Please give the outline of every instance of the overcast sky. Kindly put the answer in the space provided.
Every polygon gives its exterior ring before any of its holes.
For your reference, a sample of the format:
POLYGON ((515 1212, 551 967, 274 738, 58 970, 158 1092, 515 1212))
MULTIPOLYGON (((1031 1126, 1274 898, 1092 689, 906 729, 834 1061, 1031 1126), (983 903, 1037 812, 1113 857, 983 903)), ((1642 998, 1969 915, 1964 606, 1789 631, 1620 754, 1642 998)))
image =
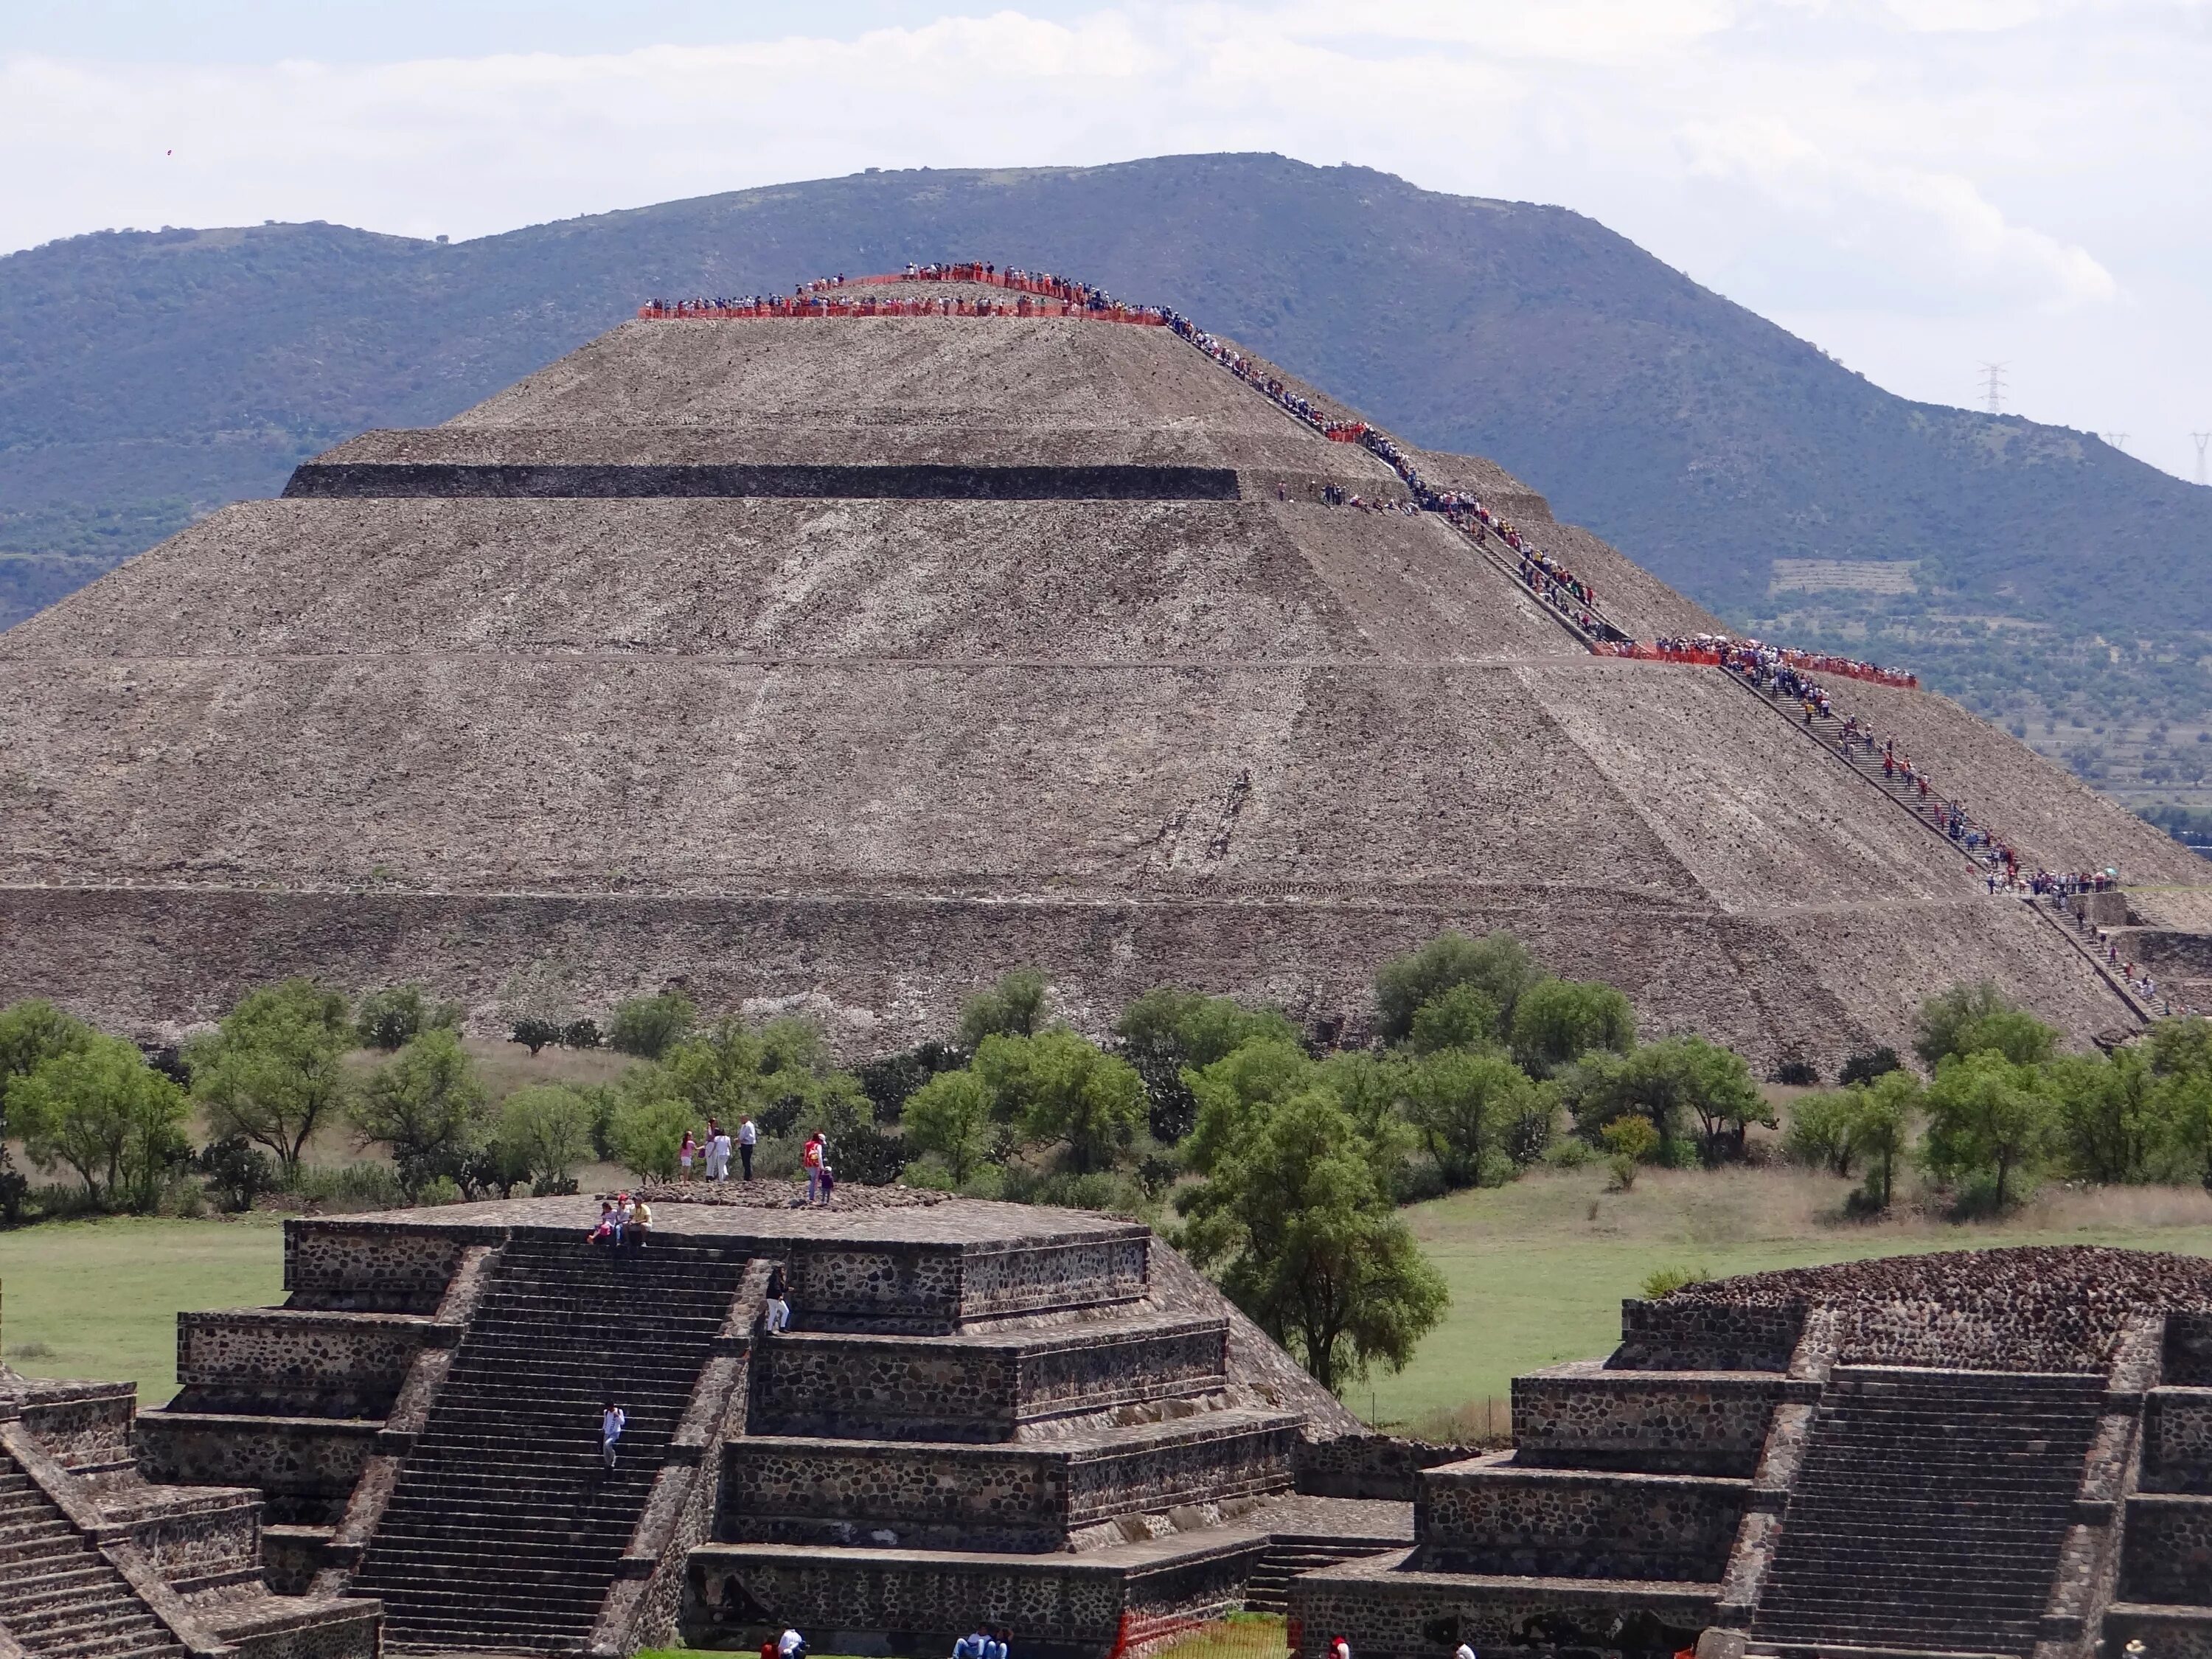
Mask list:
POLYGON ((1100 162, 1178 152, 1249 149, 1382 167, 1433 190, 1561 204, 1588 214, 1908 397, 1978 406, 1980 363, 2004 362, 2008 410, 2111 434, 2141 458, 2194 479, 2197 432, 2212 424, 2212 0, 1350 0, 1274 4, 1033 3, 991 11, 876 0, 812 5, 563 0, 71 0, 63 6, 3 0, 0 21, 0 252, 96 228, 314 219, 459 240, 544 220, 865 167, 1100 162))

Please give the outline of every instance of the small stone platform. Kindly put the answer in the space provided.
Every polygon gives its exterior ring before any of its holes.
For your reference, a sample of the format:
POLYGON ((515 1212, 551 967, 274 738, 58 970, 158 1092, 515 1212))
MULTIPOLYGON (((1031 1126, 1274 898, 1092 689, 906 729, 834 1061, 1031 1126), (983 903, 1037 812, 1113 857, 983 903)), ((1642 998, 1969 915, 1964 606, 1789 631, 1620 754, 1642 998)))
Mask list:
POLYGON ((1293 1577, 1288 1601, 1309 1656, 1340 1631, 1363 1633, 1368 1658, 1448 1655, 1459 1642, 1533 1656, 1662 1659, 1693 1646, 1703 1659, 1797 1659, 1868 1654, 2086 1659, 2140 1637, 2156 1656, 2212 1655, 2212 1261, 2087 1248, 1952 1253, 1756 1275, 1623 1304, 1621 1344, 1608 1358, 1558 1365, 1514 1382, 1515 1449, 1421 1472, 1415 1544, 1293 1577))

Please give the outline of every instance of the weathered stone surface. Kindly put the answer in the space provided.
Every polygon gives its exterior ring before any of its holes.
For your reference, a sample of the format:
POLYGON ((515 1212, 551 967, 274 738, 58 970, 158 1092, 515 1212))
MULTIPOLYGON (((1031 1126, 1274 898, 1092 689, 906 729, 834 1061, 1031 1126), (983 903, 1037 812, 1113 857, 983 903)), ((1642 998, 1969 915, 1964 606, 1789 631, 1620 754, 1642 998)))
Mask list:
MULTIPOLYGON (((1359 1021, 1376 959, 1448 926, 1515 927, 1561 973, 1618 975, 1652 1029, 1700 1029, 1767 1063, 1792 1046, 1831 1067, 1848 1048, 1900 1042, 1916 995, 1987 974, 2081 1040, 2124 1016, 2109 987, 2048 927, 1975 892, 1957 855, 1711 672, 1594 659, 1437 517, 1320 506, 1322 482, 1395 502, 1403 485, 1359 445, 1328 442, 1164 331, 1052 319, 876 319, 816 328, 741 323, 630 324, 433 432, 369 434, 322 459, 331 467, 571 469, 500 474, 520 487, 691 489, 705 475, 832 496, 290 499, 230 507, 0 639, 0 997, 49 994, 112 1024, 145 1027, 210 1018, 248 982, 304 970, 349 988, 420 979, 489 1025, 506 977, 550 954, 595 1006, 681 976, 708 1002, 809 997, 848 1048, 890 1047, 944 1027, 966 991, 1013 961, 1043 966, 1071 1018, 1091 1030, 1159 980, 1283 1000, 1302 1016, 1359 1021), (973 485, 1097 467, 1084 500, 942 499, 946 479, 973 485)), ((2131 876, 2197 883, 2188 856, 2086 792, 2056 793, 2028 750, 1920 701, 1914 758, 2021 811, 2014 844, 2064 867, 2119 860, 2131 876)), ((1694 626, 1698 612, 1592 541, 1544 532, 1649 626, 1694 626)), ((1429 461, 1529 515, 1540 498, 1473 457, 1429 461)))
POLYGON ((1523 1467, 1502 1452, 1425 1471, 1416 1502, 1416 1528, 1423 1566, 1467 1573, 1719 1582, 1747 1504, 1748 1481, 1689 1475, 1595 1472, 1523 1467))
POLYGON ((1758 1466, 1775 1407, 1784 1395, 1780 1379, 1745 1372, 1631 1371, 1583 1360, 1518 1376, 1512 1382, 1516 1461, 1523 1466, 1628 1469, 1728 1476, 1750 1476, 1758 1466))

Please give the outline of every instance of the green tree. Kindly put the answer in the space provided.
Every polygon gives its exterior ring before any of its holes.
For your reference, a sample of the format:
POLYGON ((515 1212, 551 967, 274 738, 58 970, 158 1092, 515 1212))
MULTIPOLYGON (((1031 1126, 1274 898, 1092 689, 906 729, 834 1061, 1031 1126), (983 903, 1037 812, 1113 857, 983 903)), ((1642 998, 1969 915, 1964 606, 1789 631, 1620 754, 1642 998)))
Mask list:
POLYGON ((1800 1164, 1848 1178, 1858 1150, 1853 1133, 1860 1101, 1854 1091, 1841 1089, 1806 1094, 1791 1103, 1783 1144, 1787 1155, 1800 1164))
POLYGON ((1415 1011, 1409 1030, 1409 1044, 1416 1055, 1428 1055, 1449 1049, 1484 1048, 1498 1042, 1501 1024, 1498 1007, 1487 994, 1472 984, 1453 986, 1415 1011))
POLYGON ((1995 1049, 1945 1055, 1924 1097, 1927 1116, 1926 1153, 1930 1170, 1947 1182, 1980 1174, 1993 1177, 1993 1203, 2001 1210, 2016 1195, 2017 1182, 2037 1172, 2053 1151, 2060 1130, 2057 1104, 2039 1068, 2009 1060, 1995 1049))
MULTIPOLYGON (((1206 1066, 1184 1074, 1197 1103, 1196 1122, 1183 1151, 1188 1167, 1203 1175, 1270 1109, 1315 1084, 1322 1070, 1296 1043, 1263 1038, 1246 1044, 1206 1066)), ((1367 1107, 1373 1115, 1365 1126, 1371 1129, 1394 1112, 1397 1094, 1395 1079, 1386 1079, 1371 1057, 1360 1057, 1364 1063, 1355 1071, 1330 1065, 1340 1096, 1346 1082, 1361 1088, 1375 1084, 1367 1107)))
POLYGON ((1954 1034, 1954 1052, 1964 1054, 1982 1052, 1997 1052, 2017 1065, 2038 1065, 2048 1061, 2056 1051, 2059 1035, 2051 1028, 2016 1007, 1997 1010, 1960 1025, 1954 1034))
POLYGON ((30 1073, 49 1059, 87 1048, 95 1034, 93 1027, 45 1000, 31 998, 0 1010, 0 1095, 12 1078, 30 1073))
POLYGON ((1510 1042, 1516 1060, 1533 1077, 1544 1078, 1594 1050, 1630 1053, 1637 1042, 1637 1023, 1629 1000, 1615 988, 1600 981, 1575 981, 1546 978, 1526 988, 1516 1006, 1510 1042))
POLYGON ((439 1176, 458 1177, 465 1164, 483 1144, 491 1118, 487 1094, 455 1033, 440 1028, 418 1036, 368 1077, 351 1103, 349 1115, 362 1143, 386 1147, 401 1185, 412 1199, 439 1176))
POLYGON ((1850 1127, 1851 1149, 1865 1162, 1866 1173, 1860 1190, 1870 1208, 1885 1211, 1893 1200, 1896 1166, 1911 1145, 1915 1122, 1922 1108, 1923 1091, 1918 1079, 1899 1066, 1876 1074, 1868 1085, 1851 1091, 1855 1097, 1850 1127))
POLYGON ((1164 1145, 1174 1146, 1189 1134, 1195 1120, 1196 1103, 1182 1077, 1186 1071, 1207 1067, 1250 1041, 1268 1040, 1296 1044, 1301 1034, 1280 1011, 1271 1007, 1252 1009, 1227 997, 1213 997, 1167 985, 1147 991, 1130 1004, 1115 1026, 1122 1056, 1137 1069, 1147 1091, 1152 1132, 1164 1145))
POLYGON ((1032 969, 1017 969, 1003 974, 992 986, 969 997, 964 1004, 957 1036, 957 1046, 973 1054, 990 1036, 1029 1036, 1042 1031, 1048 1023, 1049 1011, 1047 981, 1042 974, 1032 969))
POLYGON ((410 983, 372 993, 363 998, 355 1014, 355 1036, 359 1046, 393 1053, 426 1029, 460 1029, 464 1012, 458 1003, 430 1001, 419 984, 410 983))
POLYGON ((1326 1386, 1337 1391, 1377 1364, 1401 1370, 1421 1337, 1437 1322, 1449 1299, 1444 1282, 1419 1251, 1345 1112, 1329 1091, 1310 1087, 1248 1119, 1243 1132, 1216 1158, 1210 1179, 1177 1198, 1188 1219, 1179 1240, 1198 1264, 1213 1271, 1229 1297, 1326 1386))
POLYGON ((1562 1080, 1565 1097, 1580 1133, 1595 1143, 1603 1126, 1628 1112, 1648 1117, 1660 1137, 1662 1150, 1693 1139, 1700 1158, 1710 1165, 1741 1153, 1748 1124, 1773 1125, 1775 1117, 1740 1054, 1698 1037, 1679 1036, 1640 1047, 1626 1057, 1595 1052, 1570 1067, 1562 1080))
POLYGON ((901 1123, 904 1138, 921 1152, 936 1156, 944 1164, 956 1187, 964 1185, 982 1165, 1004 1156, 1006 1133, 995 1112, 992 1092, 973 1072, 963 1070, 939 1073, 908 1097, 901 1123))
POLYGON ((356 1028, 346 997, 302 977, 250 991, 222 1020, 216 1031, 188 1043, 184 1057, 191 1074, 194 1097, 215 1136, 240 1135, 274 1153, 284 1181, 295 1176, 307 1144, 343 1103, 345 1084, 342 1059, 355 1045, 356 1028))
POLYGON ((686 1102, 699 1121, 712 1119, 732 1127, 745 1115, 754 1116, 765 1133, 785 1134, 799 1127, 824 1129, 835 1139, 850 1136, 872 1115, 859 1080, 834 1066, 820 1028, 804 1018, 781 1017, 757 1024, 730 1016, 692 1034, 668 1051, 659 1067, 665 1079, 660 1091, 686 1102))
POLYGON ((1537 1090, 1527 1075, 1502 1054, 1455 1048, 1407 1064, 1402 1074, 1406 1115, 1423 1141, 1447 1186, 1455 1188, 1500 1182, 1510 1176, 1512 1164, 1502 1148, 1507 1129, 1528 1112, 1537 1090))
POLYGON ((1624 1192, 1632 1190, 1641 1165, 1650 1159, 1662 1147, 1662 1136, 1650 1118, 1636 1113, 1626 1113, 1602 1125, 1598 1138, 1607 1152, 1619 1188, 1624 1192))
POLYGON ((1104 1054, 1072 1030, 1052 1029, 1032 1036, 988 1036, 978 1048, 971 1069, 992 1095, 995 1111, 1032 1143, 1065 1142, 1066 1167, 1075 1176, 1109 1169, 1132 1146, 1146 1120, 1146 1099, 1139 1074, 1125 1060, 1104 1054))
POLYGON ((1375 986, 1381 1035, 1395 1042, 1410 1035, 1413 1018, 1419 1008, 1458 985, 1469 985, 1486 994, 1497 1007, 1502 1020, 1510 1021, 1519 995, 1536 978, 1536 969, 1527 949, 1510 933, 1496 930, 1478 941, 1455 931, 1448 931, 1430 943, 1387 963, 1377 971, 1375 986))
POLYGON ((617 1052, 648 1060, 659 1060, 692 1030, 697 1017, 696 1006, 680 990, 671 989, 652 996, 630 999, 617 1005, 611 1018, 606 1042, 617 1052))
POLYGON ((94 1203, 121 1204, 144 1212, 154 1208, 167 1174, 191 1155, 182 1128, 187 1110, 183 1093, 172 1080, 150 1067, 135 1044, 96 1033, 80 1046, 53 1054, 28 1073, 16 1074, 5 1086, 10 1130, 21 1137, 29 1161, 43 1170, 64 1164, 76 1172, 94 1203))
POLYGON ((546 1191, 572 1189, 574 1170, 592 1157, 592 1104, 575 1090, 559 1085, 538 1085, 515 1091, 499 1104, 492 1146, 502 1164, 546 1191))
POLYGON ((2150 1057, 2136 1047, 2119 1048, 2112 1056, 2068 1054, 2050 1060, 2042 1070, 2058 1106, 2059 1130, 2067 1169, 2082 1179, 2105 1184, 2137 1183, 2148 1179, 2161 1139, 2164 1113, 2150 1057))
POLYGON ((672 1180, 678 1170, 681 1142, 685 1132, 698 1127, 697 1115, 687 1101, 671 1096, 644 1091, 626 1095, 616 1107, 609 1131, 611 1148, 617 1160, 640 1179, 672 1180))
MULTIPOLYGON (((1923 1001, 1916 1017, 1913 1050, 1925 1069, 1931 1074, 1945 1057, 1975 1052, 1966 1042, 1972 1027, 1993 1016, 2019 1012, 1992 980, 1960 982, 1923 1001)), ((1983 1046, 1997 1047, 1994 1041, 1983 1046)))

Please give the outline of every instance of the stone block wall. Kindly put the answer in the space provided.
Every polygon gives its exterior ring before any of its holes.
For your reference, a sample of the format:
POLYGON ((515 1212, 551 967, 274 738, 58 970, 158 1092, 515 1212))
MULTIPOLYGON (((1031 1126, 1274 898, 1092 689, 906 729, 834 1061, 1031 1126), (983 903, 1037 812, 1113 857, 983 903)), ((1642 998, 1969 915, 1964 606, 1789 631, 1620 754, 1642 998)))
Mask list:
POLYGON ((1065 1413, 1097 1413, 1123 1403, 1182 1396, 1220 1388, 1225 1383, 1227 1321, 1206 1318, 1137 1331, 1026 1337, 1000 1342, 798 1333, 768 1346, 758 1362, 762 1375, 756 1421, 766 1432, 814 1436, 978 1442, 1011 1440, 1023 1425, 1065 1413))
POLYGON ((25 1401, 21 1412, 22 1425, 54 1460, 72 1472, 128 1462, 132 1455, 132 1436, 136 1409, 136 1385, 112 1382, 55 1382, 41 1381, 34 1395, 25 1401))
POLYGON ((1419 1474, 1422 1470, 1465 1460, 1467 1447, 1437 1444, 1379 1434, 1352 1434, 1322 1441, 1300 1442, 1295 1454, 1297 1492, 1306 1495, 1412 1503, 1417 1495, 1419 1474))
POLYGON ((150 1413, 139 1421, 138 1467, 146 1480, 163 1484, 258 1487, 267 1498, 269 1521, 298 1524, 324 1525, 336 1522, 374 1446, 378 1424, 359 1419, 258 1417, 236 1413, 150 1413))
POLYGON ((1563 1577, 1720 1582, 1748 1502, 1749 1482, 1696 1476, 1565 1471, 1516 1468, 1502 1454, 1429 1470, 1423 1474, 1414 1517, 1423 1570, 1563 1577))
POLYGON ((465 1229, 434 1231, 424 1228, 342 1219, 294 1218, 284 1224, 284 1285, 292 1308, 428 1314, 434 1310, 471 1238, 465 1229))
POLYGON ((1580 1659, 1601 1653, 1608 1659, 1666 1659, 1694 1644, 1700 1632, 1717 1621, 1717 1598, 1689 1586, 1654 1583, 1583 1589, 1558 1579, 1533 1580, 1524 1584, 1473 1583, 1452 1576, 1407 1569, 1401 1552, 1301 1575, 1290 1582, 1288 1614, 1299 1636, 1298 1659, 1322 1659, 1328 1641, 1340 1632, 1350 1638, 1362 1659, 1441 1659, 1464 1641, 1481 1653, 1505 1650, 1522 1659, 1580 1659))
POLYGON ((1240 1418, 1227 1425, 1195 1420, 1103 1445, 958 1445, 747 1437, 726 1444, 717 1536, 727 1541, 861 1544, 1025 1552, 1061 1548, 1071 1530, 1121 1516, 1286 1489, 1291 1485, 1297 1419, 1240 1418))
POLYGON ((436 1338, 430 1322, 421 1316, 247 1308, 178 1315, 178 1375, 193 1405, 222 1404, 217 1408, 370 1417, 385 1416, 422 1346, 436 1338))
POLYGON ((1601 1363, 1584 1360, 1515 1377, 1512 1387, 1516 1462, 1521 1466, 1635 1470, 1748 1478, 1756 1470, 1775 1407, 1784 1395, 1784 1378, 1759 1372, 1640 1372, 1609 1369, 1601 1363))
POLYGON ((2203 1605, 2212 1602, 2212 1498, 2173 1494, 2138 1494, 2128 1501, 2121 1596, 2130 1601, 2203 1605))
POLYGON ((1066 1497, 1065 1460, 1038 1451, 750 1437, 732 1441, 726 1448, 717 1537, 729 1541, 859 1544, 872 1540, 922 1547, 1043 1550, 1056 1547, 1064 1537, 1066 1497))
POLYGON ((2109 1613, 2103 1623, 2104 1651, 2123 1652, 2130 1640, 2142 1640, 2147 1652, 2159 1659, 2212 1659, 2212 1608, 2160 1607, 2109 1613))
POLYGON ((962 1315, 970 1322, 1076 1306, 1091 1306, 1136 1299, 1146 1293, 1151 1231, 1133 1223, 1121 1237, 964 1248, 962 1264, 962 1315))
POLYGON ((2161 1376, 2166 1384, 2186 1387, 2212 1387, 2212 1315, 2183 1311, 2168 1312, 2161 1376))
POLYGON ((2150 1390, 2145 1400, 2142 1483, 2145 1491, 2212 1493, 2212 1388, 2163 1387, 2150 1390))
POLYGON ((1232 1425, 1211 1425, 1201 1417, 1177 1431, 1148 1432, 1138 1444, 1094 1449, 1070 1456, 1067 1466, 1067 1522, 1078 1527, 1121 1515, 1287 1490, 1294 1481, 1293 1456, 1299 1433, 1297 1419, 1284 1419, 1258 1426, 1241 1422, 1232 1425))
POLYGON ((1622 1305, 1622 1342, 1607 1364, 1615 1369, 1656 1370, 1786 1371, 1803 1328, 1807 1310, 1803 1306, 1752 1307, 1660 1300, 1626 1299, 1622 1305))
POLYGON ((262 1505, 257 1494, 228 1492, 207 1493, 202 1501, 193 1502, 193 1493, 177 1492, 160 1494, 160 1501, 131 1522, 131 1539, 165 1578, 173 1581, 256 1565, 259 1559, 262 1505))
POLYGON ((1267 1542, 1248 1534, 1213 1551, 1191 1552, 1155 1565, 1132 1566, 1078 1555, 1002 1556, 953 1553, 922 1558, 868 1549, 808 1552, 738 1544, 708 1545, 690 1557, 684 1626, 691 1644, 744 1649, 792 1623, 810 1633, 818 1647, 847 1653, 914 1652, 943 1648, 980 1621, 1013 1628, 1021 1651, 1047 1659, 1090 1659, 1113 1648, 1126 1611, 1139 1618, 1212 1616, 1235 1607, 1267 1542))

